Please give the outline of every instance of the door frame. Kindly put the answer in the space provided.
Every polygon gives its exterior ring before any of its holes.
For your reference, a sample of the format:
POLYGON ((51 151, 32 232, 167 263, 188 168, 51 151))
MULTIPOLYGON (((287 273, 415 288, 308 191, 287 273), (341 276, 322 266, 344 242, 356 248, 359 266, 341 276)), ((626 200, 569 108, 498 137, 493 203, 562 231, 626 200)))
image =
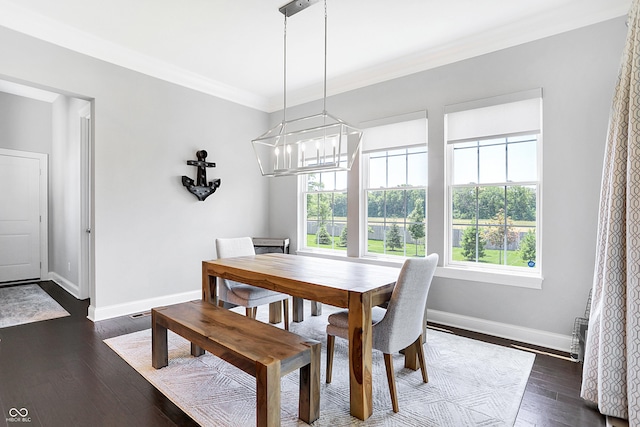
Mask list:
POLYGON ((40 280, 46 280, 49 271, 48 264, 48 154, 22 151, 10 149, 0 148, 0 155, 16 157, 20 157, 38 160, 40 172, 39 183, 39 200, 40 226, 39 230, 40 234, 39 238, 40 242, 40 280))
POLYGON ((93 137, 92 102, 88 101, 86 106, 79 110, 79 114, 81 125, 80 149, 81 157, 80 165, 81 171, 81 193, 80 197, 81 211, 81 235, 79 260, 79 292, 78 299, 85 299, 90 298, 90 301, 95 301, 94 278, 94 272, 93 205, 93 137))

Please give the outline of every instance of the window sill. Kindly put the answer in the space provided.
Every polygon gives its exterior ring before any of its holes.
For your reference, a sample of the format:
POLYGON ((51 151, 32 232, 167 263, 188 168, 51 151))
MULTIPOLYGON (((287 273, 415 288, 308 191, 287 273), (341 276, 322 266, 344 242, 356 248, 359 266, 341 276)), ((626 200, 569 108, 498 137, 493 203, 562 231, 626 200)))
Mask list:
MULTIPOLYGON (((519 274, 512 272, 503 272, 505 273, 468 268, 447 266, 449 267, 437 267, 435 277, 503 285, 534 289, 542 289, 543 278, 537 274, 519 274)), ((307 249, 295 251, 297 255, 330 259, 343 260, 351 262, 372 264, 396 267, 401 267, 405 258, 399 259, 386 258, 378 257, 348 257, 345 252, 339 252, 333 253, 326 251, 316 251, 307 249)))
POLYGON ((308 249, 302 249, 296 251, 296 255, 324 258, 331 259, 338 259, 343 260, 348 258, 346 252, 346 251, 339 252, 335 251, 328 251, 308 249))
POLYGON ((344 260, 351 262, 371 264, 395 267, 401 267, 404 261, 404 258, 396 260, 388 258, 368 257, 351 257, 347 256, 346 252, 332 253, 325 251, 317 251, 307 249, 295 251, 297 255, 330 259, 344 260))
POLYGON ((454 279, 503 285, 535 289, 542 289, 542 285, 543 279, 541 275, 537 274, 520 274, 512 272, 505 272, 487 271, 476 269, 449 266, 447 267, 436 267, 435 277, 454 279))

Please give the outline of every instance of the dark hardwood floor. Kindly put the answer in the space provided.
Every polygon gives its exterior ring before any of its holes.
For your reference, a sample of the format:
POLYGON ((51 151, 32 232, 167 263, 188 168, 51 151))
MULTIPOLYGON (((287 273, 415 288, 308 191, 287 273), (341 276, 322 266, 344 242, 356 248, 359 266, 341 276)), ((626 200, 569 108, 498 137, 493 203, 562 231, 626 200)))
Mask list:
MULTIPOLYGON (((150 316, 134 318, 128 316, 94 323, 87 319, 88 300, 79 301, 51 282, 41 282, 40 286, 64 307, 70 313, 69 317, 0 329, 0 426, 104 426, 193 426, 198 425, 158 391, 105 344, 104 339, 145 329, 150 327, 150 316), (27 408, 30 423, 7 422, 11 408, 27 408)), ((593 408, 585 404, 579 397, 581 374, 581 364, 538 353, 532 370, 515 426, 605 426, 604 418, 593 408)), ((511 346, 514 342, 467 331, 443 327, 457 334, 501 345, 511 346)), ((555 353, 549 350, 536 348, 543 351, 555 353)))

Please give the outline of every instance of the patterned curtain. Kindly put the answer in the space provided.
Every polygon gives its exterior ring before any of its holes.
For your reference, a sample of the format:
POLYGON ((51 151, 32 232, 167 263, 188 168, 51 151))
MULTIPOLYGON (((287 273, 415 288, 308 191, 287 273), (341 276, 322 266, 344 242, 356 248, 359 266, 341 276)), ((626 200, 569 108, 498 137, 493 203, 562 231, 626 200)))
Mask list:
POLYGON ((615 417, 629 419, 630 425, 635 427, 640 426, 640 15, 640 0, 633 0, 628 17, 628 35, 621 62, 618 82, 614 95, 607 139, 602 181, 592 302, 588 330, 581 395, 585 399, 597 404, 601 413, 615 417))

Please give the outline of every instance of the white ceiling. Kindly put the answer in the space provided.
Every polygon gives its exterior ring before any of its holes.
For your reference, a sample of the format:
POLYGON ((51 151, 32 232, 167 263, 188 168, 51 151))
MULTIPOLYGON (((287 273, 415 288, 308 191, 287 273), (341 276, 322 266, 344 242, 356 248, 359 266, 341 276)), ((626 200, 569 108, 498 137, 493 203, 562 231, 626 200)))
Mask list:
MULTIPOLYGON (((265 111, 275 111, 283 105, 283 40, 284 16, 277 10, 288 0, 0 0, 0 25, 34 36, 88 55, 265 111)), ((327 91, 329 95, 383 81, 567 31, 624 15, 629 11, 630 0, 327 0, 328 24, 327 91)), ((287 28, 287 106, 323 97, 323 5, 321 1, 288 19, 287 28)))

